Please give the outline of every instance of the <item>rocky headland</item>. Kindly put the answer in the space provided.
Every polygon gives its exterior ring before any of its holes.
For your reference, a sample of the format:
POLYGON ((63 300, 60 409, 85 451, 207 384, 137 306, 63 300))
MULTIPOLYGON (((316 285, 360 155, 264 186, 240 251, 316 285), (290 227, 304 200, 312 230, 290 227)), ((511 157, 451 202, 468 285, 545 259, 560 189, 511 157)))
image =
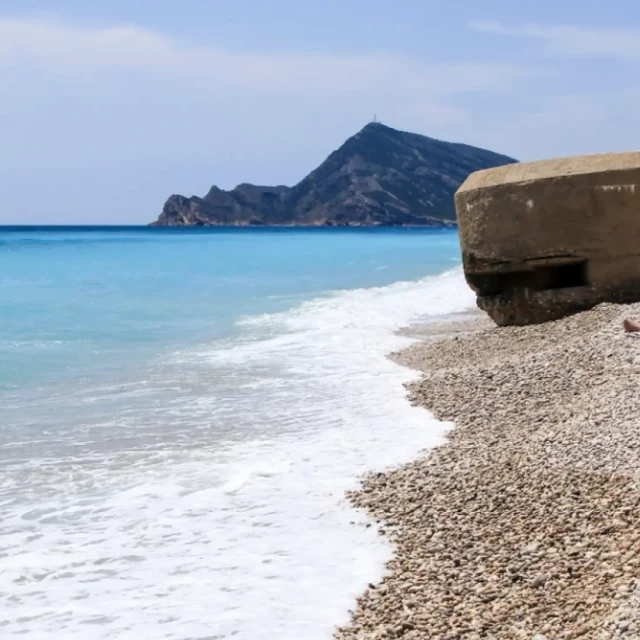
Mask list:
POLYGON ((273 187, 242 184, 229 192, 213 186, 204 197, 176 195, 170 196, 154 226, 394 226, 407 225, 438 226, 455 224, 454 194, 467 177, 475 171, 517 162, 512 158, 464 144, 446 142, 415 134, 396 130, 379 123, 370 123, 336 150, 318 167, 293 187, 279 186, 273 187))
POLYGON ((603 640, 640 637, 640 341, 625 336, 620 325, 626 315, 640 315, 640 305, 607 305, 538 326, 491 328, 486 323, 424 327, 419 335, 426 340, 393 357, 423 372, 421 380, 409 385, 410 401, 428 409, 439 419, 456 422, 447 443, 406 466, 368 476, 361 490, 349 495, 354 504, 368 511, 395 545, 396 553, 382 582, 371 586, 359 599, 350 624, 335 633, 340 640, 393 638, 435 640, 553 640, 581 638, 603 640))

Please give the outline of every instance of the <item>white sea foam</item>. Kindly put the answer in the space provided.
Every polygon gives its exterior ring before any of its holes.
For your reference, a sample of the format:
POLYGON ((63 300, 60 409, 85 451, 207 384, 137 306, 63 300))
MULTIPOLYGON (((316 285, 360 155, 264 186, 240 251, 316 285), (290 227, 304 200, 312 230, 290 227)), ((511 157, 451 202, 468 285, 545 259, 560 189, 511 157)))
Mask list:
POLYGON ((441 276, 379 288, 341 292, 309 301, 286 313, 244 319, 239 341, 178 353, 159 363, 138 386, 121 385, 125 405, 138 395, 149 400, 144 410, 122 410, 61 434, 59 439, 76 438, 76 446, 16 459, 0 476, 0 626, 4 637, 108 639, 267 638, 318 640, 330 638, 335 625, 345 622, 355 597, 371 581, 378 579, 392 549, 370 524, 344 501, 343 495, 365 472, 410 460, 420 449, 440 443, 447 427, 406 402, 403 385, 416 374, 389 361, 385 354, 410 342, 394 330, 421 318, 462 311, 473 303, 459 269, 441 276))

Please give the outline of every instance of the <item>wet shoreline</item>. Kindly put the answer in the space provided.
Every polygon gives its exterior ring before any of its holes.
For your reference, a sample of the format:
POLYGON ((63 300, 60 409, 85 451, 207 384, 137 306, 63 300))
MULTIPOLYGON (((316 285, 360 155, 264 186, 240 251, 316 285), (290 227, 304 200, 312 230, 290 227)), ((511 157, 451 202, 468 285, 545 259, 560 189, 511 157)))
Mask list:
POLYGON ((621 330, 622 317, 640 314, 640 305, 601 305, 595 309, 542 326, 496 328, 477 318, 457 319, 443 325, 425 325, 421 342, 392 357, 397 361, 423 372, 420 380, 408 385, 410 402, 427 408, 439 420, 456 422, 446 444, 395 470, 368 475, 361 490, 350 494, 351 501, 377 519, 397 549, 382 582, 369 588, 359 599, 349 626, 337 631, 336 638, 429 638, 435 640, 494 638, 609 638, 640 638, 640 591, 635 591, 640 570, 640 406, 640 341, 627 338, 621 330))

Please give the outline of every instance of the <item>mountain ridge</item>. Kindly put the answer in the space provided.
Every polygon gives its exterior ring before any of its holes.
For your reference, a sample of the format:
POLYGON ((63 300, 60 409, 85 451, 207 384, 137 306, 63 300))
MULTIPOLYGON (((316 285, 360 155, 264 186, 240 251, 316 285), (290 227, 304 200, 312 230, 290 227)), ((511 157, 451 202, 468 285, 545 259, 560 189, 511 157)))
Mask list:
POLYGON ((294 186, 262 186, 243 182, 228 192, 213 185, 204 197, 173 195, 168 198, 159 217, 152 226, 437 226, 456 224, 453 194, 471 172, 517 162, 514 158, 461 143, 453 143, 394 129, 380 123, 369 123, 329 155, 326 160, 294 186))

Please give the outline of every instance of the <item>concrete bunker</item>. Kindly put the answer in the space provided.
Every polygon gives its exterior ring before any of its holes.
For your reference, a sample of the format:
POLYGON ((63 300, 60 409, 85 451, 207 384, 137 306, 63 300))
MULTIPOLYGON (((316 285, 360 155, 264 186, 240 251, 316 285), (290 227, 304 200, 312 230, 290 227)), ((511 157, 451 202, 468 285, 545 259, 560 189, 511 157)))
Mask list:
POLYGON ((640 300, 640 186, 640 152, 605 154, 508 165, 471 174, 455 195, 465 278, 477 295, 477 304, 499 325, 540 323, 591 307, 603 301, 627 302, 640 300))

